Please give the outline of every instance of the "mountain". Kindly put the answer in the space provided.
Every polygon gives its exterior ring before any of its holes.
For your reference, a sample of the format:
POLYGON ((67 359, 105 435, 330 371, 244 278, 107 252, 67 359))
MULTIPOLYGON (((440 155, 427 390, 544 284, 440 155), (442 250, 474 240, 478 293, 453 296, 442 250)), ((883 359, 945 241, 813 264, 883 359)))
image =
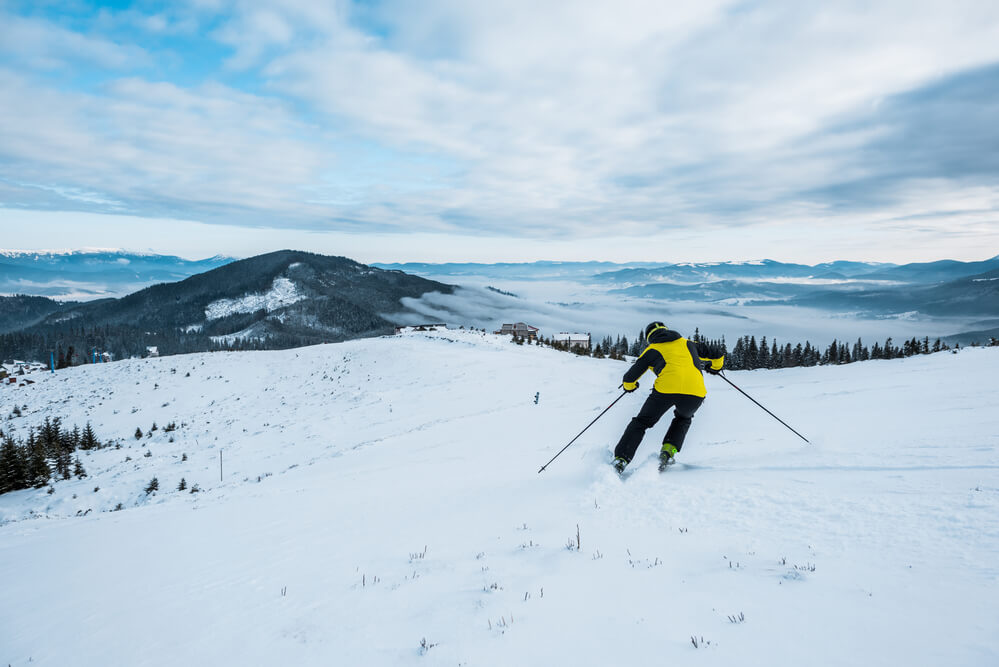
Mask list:
POLYGON ((909 313, 916 312, 933 316, 995 316, 999 311, 999 266, 989 271, 937 284, 904 285, 860 291, 820 291, 791 298, 786 303, 795 306, 805 306, 870 313, 909 313))
POLYGON ((873 316, 912 313, 934 316, 972 316, 985 317, 999 312, 999 284, 993 279, 999 269, 999 258, 979 262, 946 261, 898 266, 837 262, 811 266, 774 262, 671 265, 654 269, 636 269, 596 275, 592 279, 618 285, 612 292, 633 297, 672 301, 695 301, 749 305, 781 304, 873 316))
POLYGON ((596 261, 580 262, 538 261, 521 263, 376 263, 372 266, 392 270, 400 270, 417 275, 456 278, 474 278, 520 280, 564 280, 589 278, 597 274, 615 269, 643 267, 648 268, 659 266, 655 263, 639 262, 622 264, 596 261))
POLYGON ((0 334, 18 330, 39 322, 51 313, 77 304, 57 301, 43 297, 18 295, 10 297, 0 297, 0 334))
POLYGON ((869 279, 868 275, 894 265, 841 261, 812 265, 779 262, 767 259, 758 261, 738 262, 691 263, 668 264, 650 268, 640 268, 598 273, 592 276, 592 281, 622 285, 638 285, 654 283, 701 284, 723 281, 739 281, 754 282, 779 280, 820 280, 869 279))
POLYGON ((987 260, 974 262, 961 262, 953 260, 944 260, 926 263, 912 263, 888 268, 876 271, 867 275, 866 279, 879 280, 886 280, 922 284, 948 282, 999 269, 999 256, 987 260))
POLYGON ((175 256, 132 252, 120 250, 86 249, 67 251, 32 251, 0 250, 0 294, 26 294, 86 300, 127 294, 156 283, 181 280, 192 275, 210 270, 234 261, 231 257, 217 256, 201 260, 189 260, 175 256))
POLYGON ((232 262, 178 282, 155 285, 118 299, 106 299, 62 308, 27 328, 0 339, 0 357, 48 358, 48 352, 73 346, 76 352, 109 351, 117 357, 143 355, 152 346, 161 354, 235 348, 274 349, 381 334, 393 331, 393 314, 406 313, 401 298, 417 298, 429 292, 451 293, 451 286, 400 272, 373 268, 348 259, 287 250, 232 262))
POLYGON ((610 450, 650 388, 623 397, 540 475, 538 469, 617 397, 623 362, 583 358, 475 331, 408 334, 290 350, 189 355, 86 366, 35 375, 36 385, 0 388, 5 405, 26 405, 23 416, 2 419, 3 431, 21 440, 56 416, 122 446, 78 452, 87 476, 0 495, 0 644, 3 661, 17 666, 348 665, 383 667, 554 665, 834 666, 879 665, 980 667, 999 664, 999 578, 999 481, 995 378, 999 370, 999 347, 836 366, 728 373, 731 381, 810 439, 807 445, 720 378, 707 377, 708 399, 697 412, 675 468, 660 476, 654 463, 668 419, 649 432, 624 480, 609 468, 610 450), (154 476, 160 489, 145 493, 154 476))

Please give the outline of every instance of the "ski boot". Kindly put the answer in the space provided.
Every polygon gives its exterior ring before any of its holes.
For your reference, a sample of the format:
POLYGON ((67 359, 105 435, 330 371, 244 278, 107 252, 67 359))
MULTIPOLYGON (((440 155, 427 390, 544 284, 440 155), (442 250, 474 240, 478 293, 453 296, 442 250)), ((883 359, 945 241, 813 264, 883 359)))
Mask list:
POLYGON ((625 459, 621 457, 615 457, 613 461, 613 466, 615 470, 619 474, 623 474, 624 471, 629 462, 625 459))
POLYGON ((669 443, 663 443, 659 459, 660 460, 659 467, 659 471, 661 472, 665 471, 667 467, 675 463, 675 456, 678 451, 676 447, 669 443))

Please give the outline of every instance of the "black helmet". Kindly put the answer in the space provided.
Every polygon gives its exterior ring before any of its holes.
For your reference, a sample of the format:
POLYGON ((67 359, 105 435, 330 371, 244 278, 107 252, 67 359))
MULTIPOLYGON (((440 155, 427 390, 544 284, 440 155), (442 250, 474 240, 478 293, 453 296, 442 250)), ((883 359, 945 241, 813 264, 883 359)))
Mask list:
POLYGON ((667 329, 666 325, 660 321, 654 321, 647 325, 644 331, 644 336, 647 343, 651 334, 655 331, 661 329, 667 329))

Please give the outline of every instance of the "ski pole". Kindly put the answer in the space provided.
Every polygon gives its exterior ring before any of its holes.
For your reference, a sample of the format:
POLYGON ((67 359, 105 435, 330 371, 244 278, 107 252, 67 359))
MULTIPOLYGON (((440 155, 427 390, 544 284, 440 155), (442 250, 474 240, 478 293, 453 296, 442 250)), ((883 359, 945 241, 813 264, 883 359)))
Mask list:
POLYGON ((769 414, 786 427, 805 441, 805 442, 810 444, 810 441, 773 413, 750 396, 726 377, 722 372, 719 372, 715 375, 718 375, 734 388, 748 398, 759 407, 769 414))
POLYGON ((616 403, 629 392, 625 391, 619 396, 593 420, 574 438, 543 466, 539 469, 538 474, 543 471, 562 453, 572 444, 616 403))

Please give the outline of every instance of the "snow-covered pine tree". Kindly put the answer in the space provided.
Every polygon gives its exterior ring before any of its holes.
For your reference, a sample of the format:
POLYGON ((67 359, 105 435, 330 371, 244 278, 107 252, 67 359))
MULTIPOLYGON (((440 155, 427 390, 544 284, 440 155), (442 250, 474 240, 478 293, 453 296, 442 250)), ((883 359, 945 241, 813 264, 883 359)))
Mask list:
POLYGON ((11 436, 5 435, 0 446, 0 494, 28 487, 27 470, 27 463, 23 449, 14 440, 11 436))

